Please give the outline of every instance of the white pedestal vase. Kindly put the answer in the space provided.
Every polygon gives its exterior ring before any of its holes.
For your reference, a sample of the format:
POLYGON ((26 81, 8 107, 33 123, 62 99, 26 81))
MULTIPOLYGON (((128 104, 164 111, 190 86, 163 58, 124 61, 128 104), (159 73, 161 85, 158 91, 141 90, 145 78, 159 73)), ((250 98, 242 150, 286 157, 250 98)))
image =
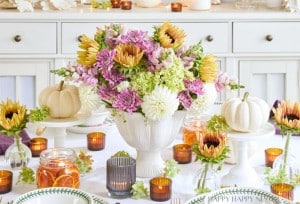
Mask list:
POLYGON ((128 114, 130 113, 125 112, 115 115, 113 113, 116 125, 122 137, 123 137, 127 144, 135 148, 137 152, 136 165, 136 171, 137 177, 145 177, 149 178, 162 174, 165 163, 161 156, 161 151, 171 144, 178 133, 186 113, 186 111, 176 111, 173 117, 169 117, 163 120, 159 121, 155 121, 147 120, 142 114, 138 113, 128 114))

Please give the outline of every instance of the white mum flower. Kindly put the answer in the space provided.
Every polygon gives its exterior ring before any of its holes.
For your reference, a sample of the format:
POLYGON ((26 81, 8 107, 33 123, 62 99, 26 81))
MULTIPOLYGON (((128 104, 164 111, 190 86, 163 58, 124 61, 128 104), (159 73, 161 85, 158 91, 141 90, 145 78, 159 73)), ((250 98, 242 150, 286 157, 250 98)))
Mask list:
POLYGON ((93 87, 87 85, 81 84, 80 84, 79 88, 78 86, 80 100, 82 105, 81 109, 85 112, 89 112, 98 108, 101 106, 101 102, 99 98, 99 97, 96 92, 93 88, 93 87))
POLYGON ((149 95, 145 95, 143 99, 143 103, 141 104, 142 110, 145 115, 148 119, 155 120, 160 120, 169 116, 172 116, 177 109, 179 105, 179 101, 176 93, 171 92, 168 88, 160 86, 156 86, 152 93, 149 95))

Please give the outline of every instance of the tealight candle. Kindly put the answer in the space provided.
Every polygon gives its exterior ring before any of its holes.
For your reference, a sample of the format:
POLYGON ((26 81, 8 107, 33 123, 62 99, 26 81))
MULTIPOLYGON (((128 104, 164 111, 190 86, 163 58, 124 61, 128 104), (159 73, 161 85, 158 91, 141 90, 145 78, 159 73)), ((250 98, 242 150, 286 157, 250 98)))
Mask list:
POLYGON ((294 194, 293 189, 294 191, 294 187, 292 185, 284 183, 275 183, 277 184, 272 184, 271 187, 271 192, 274 193, 274 194, 279 196, 290 200, 293 201, 294 194))
POLYGON ((12 188, 12 180, 13 176, 12 178, 13 173, 11 171, 5 170, 0 170, 0 194, 2 194, 10 192, 12 188))
POLYGON ((132 1, 121 1, 121 9, 124 10, 131 10, 132 6, 132 1))
POLYGON ((279 148, 268 148, 266 149, 265 150, 265 165, 268 167, 272 167, 273 165, 273 163, 278 156, 282 154, 283 150, 279 148))
POLYGON ((150 196, 151 200, 156 201, 166 201, 170 199, 172 190, 172 180, 166 177, 155 177, 150 180, 150 196))
POLYGON ((89 150, 95 151, 104 149, 105 145, 105 133, 101 132, 93 132, 88 134, 87 135, 87 146, 89 150))
POLYGON ((191 145, 187 144, 178 144, 173 146, 173 156, 174 160, 178 162, 179 164, 183 164, 190 163, 192 158, 192 156, 191 145))
POLYGON ((112 8, 120 8, 121 4, 121 0, 111 0, 111 4, 112 8))
POLYGON ((182 10, 182 4, 178 2, 175 2, 171 3, 171 11, 174 12, 181 12, 182 10))
POLYGON ((32 138, 30 141, 29 146, 32 153, 32 156, 35 157, 39 157, 41 152, 47 149, 47 139, 42 137, 35 137, 37 138, 32 138))

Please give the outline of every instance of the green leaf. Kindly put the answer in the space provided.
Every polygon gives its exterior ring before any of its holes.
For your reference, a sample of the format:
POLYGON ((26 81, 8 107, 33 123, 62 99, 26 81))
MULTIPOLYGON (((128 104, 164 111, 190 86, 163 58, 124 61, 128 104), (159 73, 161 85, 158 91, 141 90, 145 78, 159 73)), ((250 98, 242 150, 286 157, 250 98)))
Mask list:
POLYGON ((112 157, 130 157, 130 154, 124 150, 120 150, 122 151, 119 151, 112 155, 112 157))
POLYGON ((77 155, 76 160, 75 162, 80 172, 80 174, 84 174, 90 172, 92 169, 92 165, 94 161, 92 158, 92 156, 87 154, 84 150, 81 150, 79 154, 77 155))
POLYGON ((35 180, 35 175, 34 171, 30 168, 26 166, 23 166, 19 174, 18 179, 16 184, 23 183, 32 184, 35 180))
POLYGON ((181 169, 177 168, 176 164, 177 166, 177 162, 173 159, 169 159, 171 160, 167 160, 165 166, 163 170, 164 170, 164 176, 170 178, 172 178, 180 172, 180 170, 181 169))
POLYGON ((131 192, 133 195, 132 197, 136 199, 145 198, 147 198, 149 194, 148 191, 149 190, 145 187, 143 182, 141 181, 136 181, 135 184, 132 185, 132 189, 131 192))

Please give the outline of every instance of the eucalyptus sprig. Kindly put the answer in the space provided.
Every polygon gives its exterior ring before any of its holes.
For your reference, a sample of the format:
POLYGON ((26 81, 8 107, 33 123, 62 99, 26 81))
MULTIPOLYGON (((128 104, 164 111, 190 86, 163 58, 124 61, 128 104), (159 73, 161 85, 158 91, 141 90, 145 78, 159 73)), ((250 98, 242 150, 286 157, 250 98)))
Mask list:
POLYGON ((23 183, 30 184, 34 183, 35 181, 35 174, 33 170, 29 167, 25 166, 24 165, 19 173, 18 179, 16 183, 17 184, 23 183))
POLYGON ((132 192, 132 197, 136 199, 147 198, 149 195, 148 189, 145 187, 144 182, 140 181, 136 181, 135 184, 132 185, 131 194, 132 192))

